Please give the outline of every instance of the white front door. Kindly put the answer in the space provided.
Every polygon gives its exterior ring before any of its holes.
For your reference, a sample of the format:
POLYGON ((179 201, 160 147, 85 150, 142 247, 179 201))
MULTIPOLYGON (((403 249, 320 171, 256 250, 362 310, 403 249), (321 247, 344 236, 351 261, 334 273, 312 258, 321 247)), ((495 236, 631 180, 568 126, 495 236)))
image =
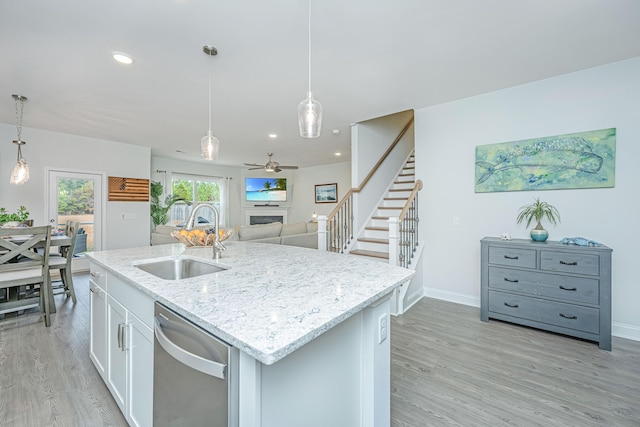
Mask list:
POLYGON ((84 233, 78 235, 74 252, 73 270, 88 270, 88 262, 82 254, 89 251, 97 251, 102 249, 103 223, 103 174, 63 170, 49 169, 47 175, 48 185, 48 205, 47 217, 52 228, 57 227, 64 228, 67 220, 79 221, 79 230, 84 233))

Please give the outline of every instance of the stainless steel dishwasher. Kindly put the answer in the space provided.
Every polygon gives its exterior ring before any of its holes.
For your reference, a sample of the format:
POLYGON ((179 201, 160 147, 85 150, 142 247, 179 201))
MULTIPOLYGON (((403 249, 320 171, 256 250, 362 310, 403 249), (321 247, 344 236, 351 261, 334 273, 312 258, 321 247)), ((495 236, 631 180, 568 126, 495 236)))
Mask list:
POLYGON ((236 427, 238 423, 238 399, 237 376, 239 354, 237 349, 225 343, 156 301, 155 308, 154 331, 154 377, 153 416, 154 426, 191 426, 236 427))

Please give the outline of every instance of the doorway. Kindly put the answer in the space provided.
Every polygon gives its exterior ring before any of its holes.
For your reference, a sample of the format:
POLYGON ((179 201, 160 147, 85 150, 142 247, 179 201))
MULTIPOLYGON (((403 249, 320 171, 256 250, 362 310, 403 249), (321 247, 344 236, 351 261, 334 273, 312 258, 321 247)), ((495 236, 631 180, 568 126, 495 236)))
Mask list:
POLYGON ((47 218, 52 228, 64 228, 67 220, 77 221, 79 225, 79 231, 74 252, 74 258, 72 262, 73 271, 88 270, 89 264, 88 260, 84 257, 84 253, 91 251, 97 251, 102 249, 103 223, 103 186, 104 178, 103 174, 66 170, 59 170, 49 169, 47 174, 48 202, 47 218))

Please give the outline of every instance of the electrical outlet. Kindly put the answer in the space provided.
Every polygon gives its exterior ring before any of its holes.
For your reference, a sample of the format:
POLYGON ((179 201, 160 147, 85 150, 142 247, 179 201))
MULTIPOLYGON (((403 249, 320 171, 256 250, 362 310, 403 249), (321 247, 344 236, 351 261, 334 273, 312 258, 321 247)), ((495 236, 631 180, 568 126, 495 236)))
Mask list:
POLYGON ((388 317, 387 313, 386 313, 379 317, 378 328, 378 340, 379 344, 383 342, 387 339, 388 333, 388 317))

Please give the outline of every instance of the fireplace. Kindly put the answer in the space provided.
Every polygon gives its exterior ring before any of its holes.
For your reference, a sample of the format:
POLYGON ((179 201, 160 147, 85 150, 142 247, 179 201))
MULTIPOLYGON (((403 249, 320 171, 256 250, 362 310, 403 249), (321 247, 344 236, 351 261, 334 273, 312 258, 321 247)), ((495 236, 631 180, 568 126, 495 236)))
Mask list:
POLYGON ((287 223, 287 209, 254 209, 248 208, 245 212, 245 225, 267 224, 274 222, 279 222, 283 224, 287 223))
POLYGON ((263 224, 267 224, 275 222, 278 222, 283 223, 283 216, 279 215, 279 216, 274 215, 270 216, 264 215, 256 216, 258 215, 251 215, 249 220, 250 224, 249 225, 263 224))

